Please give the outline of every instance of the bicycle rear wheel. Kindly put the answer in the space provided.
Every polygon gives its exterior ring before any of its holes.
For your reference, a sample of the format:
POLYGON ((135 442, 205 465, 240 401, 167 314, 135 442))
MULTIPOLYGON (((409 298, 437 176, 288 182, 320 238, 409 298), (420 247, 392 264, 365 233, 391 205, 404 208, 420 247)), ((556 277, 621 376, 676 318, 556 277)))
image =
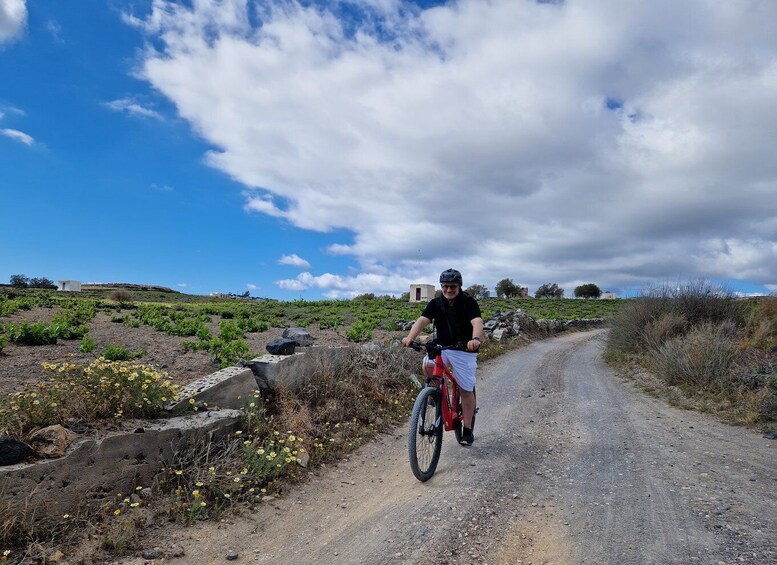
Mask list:
POLYGON ((438 464, 442 445, 443 426, 441 416, 441 396, 440 389, 433 387, 425 387, 419 394, 414 405, 409 426, 409 437, 408 446, 410 466, 415 477, 420 481, 425 481, 432 477, 438 464))

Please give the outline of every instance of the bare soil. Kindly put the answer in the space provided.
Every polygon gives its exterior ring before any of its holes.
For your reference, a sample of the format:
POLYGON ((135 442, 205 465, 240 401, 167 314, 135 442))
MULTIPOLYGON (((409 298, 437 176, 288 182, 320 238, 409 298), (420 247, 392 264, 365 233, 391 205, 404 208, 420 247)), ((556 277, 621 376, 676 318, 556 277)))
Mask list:
MULTIPOLYGON (((137 362, 166 372, 175 384, 183 385, 210 374, 219 369, 219 365, 207 351, 185 351, 181 344, 195 338, 172 336, 147 326, 133 328, 121 323, 111 322, 111 315, 99 311, 90 325, 88 336, 95 340, 96 348, 90 353, 79 352, 80 340, 59 340, 56 345, 34 346, 20 346, 9 343, 0 354, 0 393, 19 392, 28 384, 47 379, 41 364, 66 361, 87 364, 95 359, 108 345, 121 346, 132 352, 144 352, 137 362)), ((272 328, 264 332, 245 334, 252 357, 265 354, 267 342, 282 336, 284 329, 272 328)), ((56 308, 35 308, 30 310, 17 312, 12 317, 0 318, 0 322, 48 322, 58 313, 56 308)), ((332 330, 320 330, 308 328, 317 345, 345 345, 349 343, 343 335, 332 330)), ((406 333, 375 330, 373 334, 374 341, 382 342, 389 339, 402 337, 406 333)), ((210 328, 212 335, 218 334, 218 319, 214 319, 210 328)))
MULTIPOLYGON (((615 376, 602 360, 603 330, 569 333, 532 344, 480 365, 476 441, 471 448, 460 447, 446 432, 440 465, 431 480, 421 484, 411 474, 407 460, 406 428, 401 427, 360 449, 338 465, 317 471, 309 480, 290 489, 282 498, 271 498, 221 522, 204 522, 188 528, 167 524, 147 530, 143 548, 159 548, 164 563, 221 563, 234 551, 241 562, 261 563, 436 564, 711 564, 720 565, 777 563, 777 496, 777 443, 752 430, 721 424, 708 415, 680 410, 640 392, 634 385, 615 376)), ((138 565, 149 561, 138 556, 122 558, 117 563, 138 565)))

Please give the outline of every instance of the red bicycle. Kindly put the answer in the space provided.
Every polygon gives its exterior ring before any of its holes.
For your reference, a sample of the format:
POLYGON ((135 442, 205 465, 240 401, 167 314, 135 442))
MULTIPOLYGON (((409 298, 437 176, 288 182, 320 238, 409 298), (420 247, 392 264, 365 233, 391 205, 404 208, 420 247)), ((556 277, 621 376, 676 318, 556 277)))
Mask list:
MULTIPOLYGON (((441 352, 447 349, 466 350, 466 344, 458 344, 447 346, 441 346, 432 342, 425 344, 414 342, 410 346, 417 351, 425 349, 430 360, 434 360, 435 364, 433 376, 426 378, 426 386, 419 392, 413 407, 409 427, 409 439, 408 446, 410 466, 415 477, 423 483, 432 477, 438 464, 442 446, 443 432, 453 430, 458 444, 461 439, 462 429, 462 409, 458 383, 453 375, 443 362, 441 352)), ((472 426, 474 430, 475 415, 473 414, 472 426)))

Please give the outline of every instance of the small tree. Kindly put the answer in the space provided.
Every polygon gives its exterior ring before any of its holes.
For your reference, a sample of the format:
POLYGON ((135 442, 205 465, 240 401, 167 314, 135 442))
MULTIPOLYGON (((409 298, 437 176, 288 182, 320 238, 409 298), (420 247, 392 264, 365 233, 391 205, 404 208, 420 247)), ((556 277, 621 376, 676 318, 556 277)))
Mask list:
POLYGON ((20 288, 25 288, 29 286, 30 281, 28 277, 22 274, 18 274, 10 276, 10 284, 15 287, 20 288))
POLYGON ((33 288, 56 289, 56 285, 49 279, 45 277, 35 277, 30 279, 29 284, 30 287, 33 288))
POLYGON ((601 295, 601 290, 596 284, 592 283, 589 283, 576 287, 574 291, 575 297, 590 298, 599 298, 601 295))
POLYGON ((507 278, 498 282, 495 288, 496 293, 497 297, 502 298, 511 298, 519 296, 520 291, 520 287, 513 282, 512 279, 507 278))
POLYGON ((479 284, 475 284, 464 290, 473 297, 478 300, 489 298, 491 292, 483 285, 479 284))
POLYGON ((564 293, 564 289, 559 287, 557 283, 553 283, 549 284, 547 283, 540 286, 535 293, 535 298, 563 298, 564 293))

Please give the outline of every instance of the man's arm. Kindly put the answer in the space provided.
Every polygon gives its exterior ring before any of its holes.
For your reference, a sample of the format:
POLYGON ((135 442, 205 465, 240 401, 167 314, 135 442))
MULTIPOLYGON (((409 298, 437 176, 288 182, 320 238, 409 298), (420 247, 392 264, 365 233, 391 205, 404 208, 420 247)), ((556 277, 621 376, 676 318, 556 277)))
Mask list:
POLYGON ((409 333, 406 337, 402 339, 402 342, 405 347, 409 347, 410 345, 426 326, 431 323, 431 319, 427 318, 424 316, 420 316, 413 325, 409 333))
POLYGON ((468 341, 467 346, 467 351, 476 351, 480 349, 481 341, 484 337, 483 329, 484 325, 483 319, 480 316, 475 318, 471 319, 472 329, 472 339, 468 341))

